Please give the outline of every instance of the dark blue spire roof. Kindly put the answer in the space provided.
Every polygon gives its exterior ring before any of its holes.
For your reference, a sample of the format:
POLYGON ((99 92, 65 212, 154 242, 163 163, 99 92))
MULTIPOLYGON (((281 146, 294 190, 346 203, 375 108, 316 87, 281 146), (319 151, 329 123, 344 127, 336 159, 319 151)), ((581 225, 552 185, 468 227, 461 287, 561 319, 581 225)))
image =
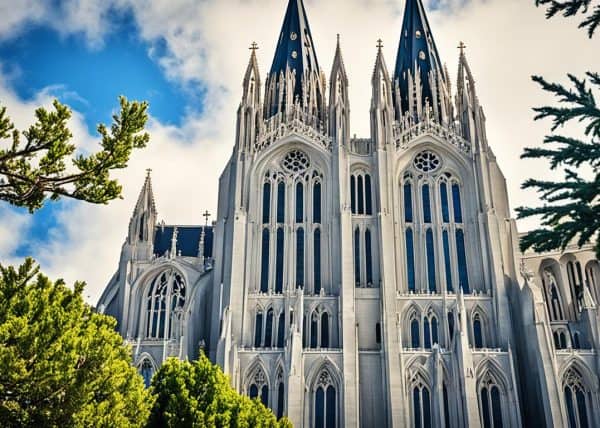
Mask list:
POLYGON ((431 87, 428 78, 429 72, 433 70, 445 81, 442 65, 424 9, 422 0, 406 0, 401 36, 399 45, 394 78, 398 83, 400 91, 403 112, 408 111, 408 72, 410 71, 414 81, 416 67, 420 67, 420 76, 423 89, 422 98, 423 104, 428 97, 430 104, 433 103, 431 87))
POLYGON ((310 71, 315 71, 320 76, 320 71, 314 47, 313 41, 304 6, 302 0, 289 0, 287 9, 270 73, 270 78, 277 77, 282 71, 285 72, 288 67, 292 70, 296 70, 296 76, 295 95, 301 96, 301 80, 304 73, 310 71))

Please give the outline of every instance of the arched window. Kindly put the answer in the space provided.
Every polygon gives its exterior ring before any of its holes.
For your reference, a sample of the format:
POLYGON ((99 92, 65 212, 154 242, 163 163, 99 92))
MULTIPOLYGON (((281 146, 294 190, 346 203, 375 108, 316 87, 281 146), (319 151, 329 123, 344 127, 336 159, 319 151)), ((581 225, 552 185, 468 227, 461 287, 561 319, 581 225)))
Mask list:
POLYGON ((314 397, 314 413, 315 427, 322 428, 335 428, 337 423, 337 392, 330 375, 327 370, 323 370, 318 377, 314 397))
POLYGON ((278 419, 282 418, 284 414, 284 383, 280 382, 278 386, 277 405, 277 412, 276 414, 278 419))
POLYGON ((483 428, 503 428, 502 403, 502 396, 501 391, 497 383, 489 373, 481 383, 479 396, 480 402, 480 411, 483 428))
POLYGON ((361 272, 360 263, 360 232, 358 228, 356 228, 354 234, 354 258, 355 280, 356 286, 360 286, 361 279, 360 270, 361 272))
POLYGON ((314 290, 315 294, 319 294, 321 290, 321 232, 319 228, 314 231, 314 290))
POLYGON ((316 182, 313 187, 313 222, 319 224, 317 223, 321 223, 321 182, 316 182))
POLYGON ((373 272, 372 255, 372 251, 371 232, 367 229, 365 233, 365 248, 366 276, 367 286, 372 288, 373 284, 373 272))
POLYGON ((260 291, 264 293, 268 292, 269 284, 269 264, 270 234, 268 229, 263 229, 262 235, 261 264, 261 280, 260 291))
POLYGON ((365 213, 364 208, 364 193, 363 176, 359 175, 357 179, 358 189, 358 214, 360 215, 365 213))
POLYGON ((551 321, 559 321, 564 319, 563 316, 562 301, 556 278, 551 268, 546 268, 541 276, 542 276, 542 282, 546 298, 546 303, 549 315, 551 321))
POLYGON ((303 228, 299 228, 296 233, 296 270, 296 286, 302 288, 304 287, 304 280, 305 276, 304 267, 304 253, 305 243, 304 232, 303 228))
POLYGON ((452 187, 453 206, 454 210, 454 221, 457 223, 463 223, 462 210, 461 197, 460 192, 460 188, 458 184, 453 184, 452 187))
POLYGON ((449 402, 448 391, 446 383, 443 383, 443 397, 444 417, 445 427, 447 428, 451 428, 450 409, 449 402))
POLYGON ((323 348, 329 348, 329 317, 328 313, 324 312, 321 316, 321 340, 320 347, 323 348))
POLYGON ((413 387, 412 401, 413 417, 413 423, 415 428, 431 428, 432 425, 431 420, 431 406, 429 389, 421 382, 413 387))
POLYGON ((282 293, 283 287, 283 273, 284 251, 284 233, 283 228, 277 228, 276 243, 276 268, 275 289, 276 293, 282 293))
POLYGON ((441 208, 442 210, 442 221, 445 223, 449 223, 450 219, 449 214, 448 191, 446 182, 441 182, 440 185, 441 208))
POLYGON ((413 233, 412 229, 407 229, 405 233, 406 237, 406 253, 407 271, 408 291, 416 291, 415 265, 414 252, 414 242, 413 233))
POLYGON ((372 199, 371 178, 369 174, 365 175, 365 195, 366 201, 365 199, 366 207, 366 215, 373 215, 372 199))
POLYGON ((567 409, 569 424, 569 428, 586 428, 590 427, 589 408, 590 399, 589 392, 585 386, 581 373, 574 366, 565 373, 564 384, 564 396, 567 409))
POLYGON ((265 374, 261 367, 258 367, 254 372, 248 387, 248 394, 251 399, 260 398, 260 400, 267 408, 269 404, 269 393, 268 382, 265 374))
POLYGON ((263 318, 263 314, 261 310, 258 310, 255 317, 255 330, 254 347, 259 349, 262 345, 262 340, 263 318))
POLYGON ((430 322, 429 318, 425 317, 424 320, 424 348, 427 349, 431 349, 432 345, 431 336, 431 331, 430 322))
POLYGON ((448 231, 444 230, 442 234, 443 247, 444 257, 444 261, 446 284, 446 288, 447 292, 454 292, 453 286, 452 279, 452 268, 450 252, 449 237, 448 231))
POLYGON ((479 314, 475 314, 473 320, 473 328, 474 348, 479 349, 484 348, 484 342, 483 327, 481 317, 479 314))
POLYGON ((356 214, 357 213, 356 206, 356 179, 354 175, 351 175, 350 179, 350 183, 351 203, 351 208, 352 214, 356 214))
POLYGON ((282 310, 278 318, 277 343, 277 348, 282 348, 284 347, 285 337, 285 314, 282 310))
POLYGON ((152 378, 154 374, 154 367, 152 363, 148 358, 144 358, 142 362, 139 366, 139 370, 142 377, 144 381, 145 387, 148 388, 150 387, 152 378))
POLYGON ((465 246, 464 233, 461 229, 456 231, 456 237, 457 257, 459 277, 459 284, 464 293, 469 294, 469 287, 468 272, 465 246))
POLYGON ((278 183, 277 192, 277 223, 285 223, 285 183, 282 181, 278 183))
POLYGON ((271 196, 271 185, 268 181, 267 183, 264 183, 263 190, 263 224, 267 224, 270 223, 270 218, 271 196))
POLYGON ((311 318, 310 339, 311 337, 310 343, 310 347, 315 350, 318 346, 319 324, 319 317, 318 312, 317 314, 316 311, 312 314, 311 318))
POLYGON ((422 195, 423 215, 423 219, 425 223, 431 223, 431 207, 430 192, 430 188, 428 184, 424 184, 422 187, 422 195))
POLYGON ((302 223, 304 220, 304 191, 303 184, 299 181, 296 185, 296 214, 295 219, 296 223, 302 223))
POLYGON ((412 186, 410 182, 406 182, 404 185, 404 201, 405 223, 413 223, 413 215, 412 192, 412 186))
POLYGON ((266 348, 272 347, 273 334, 273 330, 274 312, 272 308, 267 311, 266 321, 265 336, 264 347, 268 347, 266 348))
POLYGON ((413 315, 413 319, 412 319, 410 324, 411 330, 410 328, 411 334, 411 347, 415 349, 420 347, 420 328, 419 321, 416 317, 416 315, 413 315))
POLYGON ((433 231, 429 228, 426 233, 426 246, 427 264, 427 268, 428 288, 430 292, 436 292, 436 272, 435 257, 434 242, 433 231))
POLYGON ((186 296, 186 287, 183 278, 178 273, 173 270, 168 270, 162 272, 155 278, 148 291, 147 298, 147 328, 146 333, 148 338, 155 339, 177 339, 183 334, 182 330, 183 308, 185 304, 186 296))

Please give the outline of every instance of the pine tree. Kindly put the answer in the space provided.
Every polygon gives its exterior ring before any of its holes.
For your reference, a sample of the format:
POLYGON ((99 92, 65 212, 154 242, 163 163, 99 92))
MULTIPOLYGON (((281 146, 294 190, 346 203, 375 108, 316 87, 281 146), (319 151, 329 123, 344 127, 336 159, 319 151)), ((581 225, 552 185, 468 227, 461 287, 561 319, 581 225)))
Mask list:
MULTIPOLYGON (((521 250, 532 248, 537 251, 547 251, 566 248, 570 243, 575 242, 581 247, 587 243, 595 241, 595 250, 600 259, 600 109, 596 102, 595 91, 600 90, 600 74, 589 71, 584 79, 568 74, 571 86, 567 88, 559 83, 550 83, 540 76, 531 77, 542 89, 556 95, 560 106, 546 106, 533 109, 537 114, 534 120, 540 120, 548 118, 552 120, 552 134, 547 136, 543 142, 551 147, 527 148, 521 158, 536 158, 547 159, 552 170, 562 169, 564 176, 564 181, 541 180, 532 178, 523 183, 522 188, 535 188, 545 205, 538 207, 521 207, 517 209, 519 219, 541 215, 541 227, 525 235, 521 242, 521 250), (555 132, 568 123, 578 123, 584 126, 583 139, 567 136, 555 132)), ((537 0, 537 4, 548 4, 547 17, 551 17, 561 12, 566 16, 572 16, 581 11, 587 13, 591 4, 591 0, 576 0, 561 2, 550 0, 537 0)), ((593 12, 579 27, 588 27, 590 38, 600 23, 600 4, 593 12)))
POLYGON ((581 13, 584 17, 584 20, 579 24, 579 28, 587 29, 588 35, 591 38, 600 24, 600 3, 593 4, 592 0, 536 0, 536 6, 546 6, 546 17, 551 18, 561 13, 564 17, 572 17, 581 13))
POLYGON ((123 344, 123 340, 115 330, 116 322, 113 318, 96 313, 83 300, 84 283, 77 283, 72 291, 62 280, 52 282, 40 273, 33 260, 28 259, 18 269, 0 266, 0 426, 5 427, 143 427, 149 414, 152 398, 144 387, 143 380, 131 363, 131 350, 123 344))
POLYGON ((129 102, 126 98, 120 97, 120 114, 113 116, 113 123, 109 130, 104 124, 98 125, 97 130, 101 138, 101 151, 87 156, 81 154, 74 156, 77 147, 71 142, 72 134, 68 127, 68 122, 72 114, 70 109, 57 101, 53 102, 54 111, 49 111, 41 107, 35 111, 36 121, 28 130, 20 132, 16 129, 7 114, 6 107, 0 106, 0 199, 16 206, 27 207, 31 213, 42 207, 47 198, 57 200, 62 197, 72 198, 94 203, 105 203, 120 197, 122 189, 117 180, 111 179, 110 174, 112 170, 125 168, 133 150, 145 147, 149 140, 149 135, 143 131, 147 121, 147 102, 129 102))

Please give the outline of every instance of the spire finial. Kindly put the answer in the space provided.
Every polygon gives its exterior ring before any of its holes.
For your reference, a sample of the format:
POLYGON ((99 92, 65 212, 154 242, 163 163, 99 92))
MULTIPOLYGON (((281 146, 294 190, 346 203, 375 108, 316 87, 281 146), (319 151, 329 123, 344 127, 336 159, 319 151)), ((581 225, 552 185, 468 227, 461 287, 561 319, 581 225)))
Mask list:
POLYGON ((462 41, 461 40, 458 47, 457 47, 460 51, 460 55, 463 56, 464 54, 464 52, 467 47, 467 45, 462 41))
POLYGON ((147 168, 149 169, 146 169, 148 179, 151 175, 152 170, 151 168, 147 168))
POLYGON ((206 225, 207 227, 208 225, 209 219, 211 216, 210 212, 208 210, 201 216, 205 217, 206 225))
POLYGON ((383 43, 382 39, 381 38, 377 40, 377 47, 380 52, 384 46, 383 43))
POLYGON ((255 51, 259 49, 259 48, 258 44, 254 41, 253 41, 249 49, 250 50, 254 53, 255 53, 255 51))

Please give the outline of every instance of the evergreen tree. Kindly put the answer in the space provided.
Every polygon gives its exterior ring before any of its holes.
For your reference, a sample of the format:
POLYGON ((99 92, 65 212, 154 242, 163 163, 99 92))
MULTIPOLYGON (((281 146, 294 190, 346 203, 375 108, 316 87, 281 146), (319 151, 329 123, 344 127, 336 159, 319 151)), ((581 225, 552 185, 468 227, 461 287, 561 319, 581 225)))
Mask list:
POLYGON ((123 345, 123 340, 115 330, 116 320, 96 313, 83 300, 84 283, 77 283, 71 291, 61 279, 53 283, 40 273, 38 268, 30 258, 18 269, 0 266, 0 425, 4 427, 142 427, 146 422, 151 404, 151 397, 144 388, 143 380, 131 363, 130 349, 123 345))
POLYGON ((6 107, 0 107, 0 199, 17 206, 26 207, 32 212, 42 207, 46 199, 56 200, 63 196, 94 203, 105 203, 120 197, 122 189, 117 180, 111 179, 110 174, 112 170, 125 168, 133 149, 145 147, 149 139, 148 133, 143 133, 147 120, 147 102, 129 102, 126 98, 120 97, 120 114, 113 116, 113 123, 109 130, 104 124, 98 125, 97 130, 101 138, 101 150, 88 156, 80 155, 73 156, 77 147, 71 142, 72 134, 67 126, 72 111, 66 106, 55 100, 53 112, 40 107, 36 112, 36 121, 28 130, 20 132, 16 129, 7 114, 6 107))
POLYGON ((257 400, 252 400, 239 394, 230 386, 229 381, 218 366, 212 364, 207 357, 202 354, 198 360, 193 362, 183 361, 173 358, 166 361, 152 379, 152 392, 156 396, 149 421, 148 428, 236 427, 243 428, 266 427, 292 427, 285 418, 278 422, 270 410, 266 408, 257 400))
MULTIPOLYGON (((535 108, 535 120, 552 119, 552 133, 543 140, 550 147, 527 148, 521 158, 537 158, 548 159, 551 170, 562 169, 565 181, 557 181, 534 179, 527 180, 522 187, 536 189, 545 205, 538 207, 521 207, 517 209, 519 219, 541 215, 541 227, 525 235, 521 242, 521 250, 532 248, 537 251, 547 251, 566 248, 571 242, 576 242, 580 247, 591 241, 596 241, 595 251, 600 259, 600 109, 596 101, 595 92, 600 90, 600 77, 598 73, 588 72, 583 80, 569 73, 571 87, 567 88, 559 83, 550 83, 540 76, 532 77, 543 89, 555 95, 561 105, 535 108), (584 126, 583 139, 568 136, 556 133, 557 129, 569 123, 577 123, 584 126)), ((585 14, 591 5, 590 0, 577 0, 561 2, 550 0, 537 0, 537 4, 549 4, 547 16, 551 17, 562 11, 565 16, 571 16, 577 14, 581 8, 585 14)), ((590 38, 600 22, 600 4, 580 27, 587 27, 590 38)))
POLYGON ((588 36, 591 38, 600 24, 600 2, 594 2, 590 0, 536 0, 536 6, 546 6, 546 17, 551 18, 561 13, 564 17, 571 17, 580 14, 584 15, 584 20, 579 24, 579 28, 587 29, 588 36))

